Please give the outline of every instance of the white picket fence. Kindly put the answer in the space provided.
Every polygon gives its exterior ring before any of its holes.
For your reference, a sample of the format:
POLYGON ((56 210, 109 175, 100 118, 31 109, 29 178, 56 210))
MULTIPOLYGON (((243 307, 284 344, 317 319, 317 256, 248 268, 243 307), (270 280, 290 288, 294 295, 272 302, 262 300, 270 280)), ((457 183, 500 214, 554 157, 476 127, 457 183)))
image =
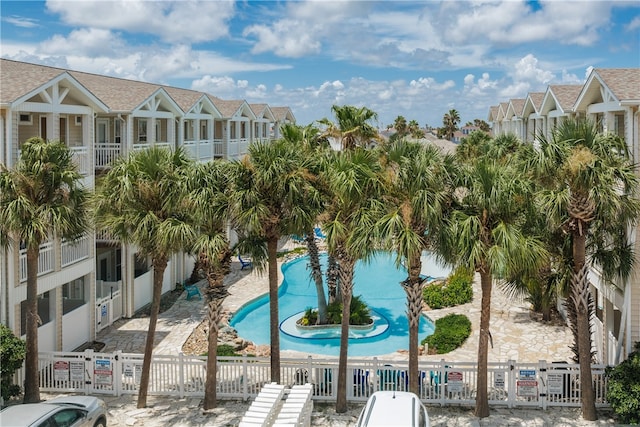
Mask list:
MULTIPOLYGON (((40 390, 44 392, 65 392, 114 395, 137 394, 143 358, 142 354, 112 353, 86 352, 42 352, 39 359, 40 390)), ((520 363, 509 361, 504 363, 490 363, 488 367, 488 393, 490 405, 513 407, 580 407, 579 365, 575 364, 539 362, 535 363, 520 363)), ((420 362, 419 398, 427 404, 472 406, 475 404, 477 372, 476 363, 447 361, 443 359, 438 362, 420 362)), ((153 355, 149 389, 149 395, 187 396, 203 397, 206 374, 206 357, 179 355, 153 355)), ((347 396, 349 401, 365 401, 375 390, 408 390, 408 362, 372 359, 349 359, 347 377, 347 396)), ((217 396, 221 399, 247 399, 257 396, 262 386, 271 381, 269 358, 245 357, 218 357, 217 396)), ((314 358, 310 356, 305 359, 281 358, 281 383, 287 385, 313 383, 315 401, 335 401, 337 392, 338 359, 314 358)), ((592 371, 597 407, 608 406, 605 398, 607 383, 604 365, 592 365, 592 371)), ((21 385, 24 373, 20 370, 15 381, 21 385)))

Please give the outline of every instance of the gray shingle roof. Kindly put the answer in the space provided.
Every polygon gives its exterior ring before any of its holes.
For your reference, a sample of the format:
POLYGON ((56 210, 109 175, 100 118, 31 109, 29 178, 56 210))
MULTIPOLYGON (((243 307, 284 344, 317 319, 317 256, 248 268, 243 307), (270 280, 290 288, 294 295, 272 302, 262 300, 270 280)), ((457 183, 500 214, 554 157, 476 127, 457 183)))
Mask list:
POLYGON ((632 100, 640 100, 640 68, 601 69, 599 68, 594 70, 619 101, 632 100))
POLYGON ((553 94, 560 105, 558 106, 564 111, 572 111, 575 103, 582 89, 583 85, 550 85, 549 89, 553 94))
POLYGON ((0 59, 0 73, 2 77, 0 80, 0 103, 10 103, 31 92, 55 78, 66 72, 66 70, 62 69, 31 64, 9 60, 0 59))

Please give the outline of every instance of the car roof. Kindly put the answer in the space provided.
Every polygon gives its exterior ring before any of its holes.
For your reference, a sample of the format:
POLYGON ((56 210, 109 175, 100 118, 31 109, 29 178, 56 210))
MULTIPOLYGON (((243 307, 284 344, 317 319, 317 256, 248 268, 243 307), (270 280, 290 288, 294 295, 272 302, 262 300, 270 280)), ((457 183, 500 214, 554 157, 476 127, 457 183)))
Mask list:
POLYGON ((417 417, 421 408, 421 404, 418 398, 414 393, 397 391, 379 391, 372 394, 369 398, 361 416, 360 426, 374 426, 378 427, 387 426, 410 426, 417 425, 418 421, 417 417))
POLYGON ((59 407, 55 405, 44 405, 42 404, 34 403, 32 404, 18 404, 9 406, 1 411, 0 412, 0 425, 5 426, 28 426, 39 420, 47 415, 56 411, 59 407))

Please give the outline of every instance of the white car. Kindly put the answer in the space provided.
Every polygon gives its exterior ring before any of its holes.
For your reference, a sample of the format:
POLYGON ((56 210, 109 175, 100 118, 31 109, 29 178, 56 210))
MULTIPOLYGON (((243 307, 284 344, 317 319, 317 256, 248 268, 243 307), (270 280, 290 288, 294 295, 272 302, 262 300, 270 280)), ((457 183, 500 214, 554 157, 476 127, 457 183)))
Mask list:
POLYGON ((106 404, 100 399, 90 396, 64 396, 38 403, 11 405, 0 411, 0 426, 7 427, 86 427, 107 427, 106 410, 106 404))
POLYGON ((428 414, 426 409, 416 394, 410 392, 394 391, 377 391, 370 396, 365 407, 359 417, 356 426, 359 427, 429 427, 430 425, 428 414))

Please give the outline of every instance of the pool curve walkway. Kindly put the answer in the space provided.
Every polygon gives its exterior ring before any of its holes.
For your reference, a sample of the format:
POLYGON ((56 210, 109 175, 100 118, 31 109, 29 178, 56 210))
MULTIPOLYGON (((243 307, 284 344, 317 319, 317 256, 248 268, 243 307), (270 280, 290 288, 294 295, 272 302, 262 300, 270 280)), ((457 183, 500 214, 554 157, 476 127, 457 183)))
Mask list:
MULTIPOLYGON (((531 319, 526 303, 512 301, 495 286, 492 295, 491 330, 494 346, 489 348, 489 361, 551 361, 570 360, 571 333, 566 326, 540 323, 531 319)), ((251 402, 221 401, 219 407, 207 413, 201 410, 201 399, 149 396, 148 408, 136 409, 136 396, 104 397, 109 409, 109 426, 155 427, 164 426, 236 426, 251 402)), ((608 412, 601 413, 599 422, 582 421, 579 409, 563 409, 555 408, 551 410, 492 408, 490 418, 480 419, 474 417, 471 408, 441 407, 428 406, 432 426, 587 426, 616 425, 608 412)), ((171 307, 158 318, 154 354, 179 354, 184 343, 198 324, 204 319, 205 308, 202 300, 195 299, 187 300, 185 292, 171 307)), ((96 340, 105 343, 104 352, 119 350, 124 352, 143 353, 149 318, 132 318, 119 321, 99 333, 96 340)), ((234 312, 248 302, 268 291, 268 280, 266 274, 259 275, 256 270, 240 270, 240 263, 234 263, 231 274, 226 278, 230 293, 224 304, 225 311, 234 312)), ((350 404, 347 414, 335 414, 332 404, 316 404, 312 421, 313 426, 353 426, 363 404, 350 404)), ((427 311, 426 314, 434 320, 452 312, 465 313, 476 326, 480 315, 478 283, 474 283, 474 301, 466 305, 448 309, 427 311)), ((446 355, 446 360, 475 361, 477 357, 478 334, 476 329, 462 347, 446 355)), ((406 352, 397 352, 379 357, 388 360, 407 359, 406 352)), ((281 357, 294 357, 308 354, 284 350, 281 357)), ((440 360, 442 355, 425 355, 421 360, 440 360)), ((197 284, 202 288, 206 286, 204 281, 197 284)))

